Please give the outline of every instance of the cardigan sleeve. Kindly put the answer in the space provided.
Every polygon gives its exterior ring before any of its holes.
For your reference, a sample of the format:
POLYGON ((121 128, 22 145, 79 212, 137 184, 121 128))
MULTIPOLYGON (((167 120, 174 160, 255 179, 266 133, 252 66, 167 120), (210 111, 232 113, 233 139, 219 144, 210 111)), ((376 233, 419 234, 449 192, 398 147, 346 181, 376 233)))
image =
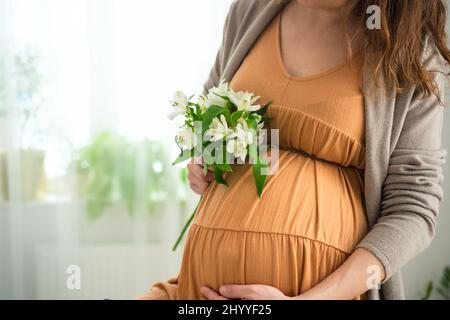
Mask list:
POLYGON ((238 4, 238 1, 234 1, 232 4, 224 24, 222 43, 217 53, 215 61, 208 78, 203 86, 204 94, 211 88, 218 85, 221 79, 221 76, 231 53, 231 51, 234 46, 233 44, 236 33, 236 29, 239 24, 236 17, 236 12, 238 4))
MULTIPOLYGON (((414 90, 399 139, 389 161, 388 173, 383 186, 380 218, 367 235, 356 247, 368 249, 379 259, 385 268, 386 273, 385 282, 411 259, 417 255, 429 245, 435 234, 435 226, 440 204, 443 197, 442 183, 443 179, 442 167, 446 158, 446 151, 441 149, 441 142, 444 108, 435 95, 423 98, 418 89, 414 90)), ((424 63, 428 70, 444 70, 441 60, 436 48, 431 48, 425 56, 424 63)), ((444 75, 439 72, 433 72, 433 77, 439 87, 440 99, 444 101, 444 75)))

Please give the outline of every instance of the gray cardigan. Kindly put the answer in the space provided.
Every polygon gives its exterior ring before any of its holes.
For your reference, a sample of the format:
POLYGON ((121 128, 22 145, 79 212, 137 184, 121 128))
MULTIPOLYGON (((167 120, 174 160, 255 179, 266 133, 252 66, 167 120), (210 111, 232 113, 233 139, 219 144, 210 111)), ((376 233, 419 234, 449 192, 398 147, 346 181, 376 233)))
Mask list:
MULTIPOLYGON (((422 98, 417 89, 414 87, 399 95, 392 88, 387 88, 387 93, 378 88, 371 97, 365 96, 366 137, 365 202, 370 231, 357 246, 369 250, 381 261, 385 268, 386 278, 380 289, 369 290, 369 299, 404 299, 400 268, 429 245, 435 233, 435 223, 443 193, 441 185, 443 180, 442 167, 447 153, 441 149, 441 137, 444 109, 434 96, 422 98)), ((218 84, 220 78, 230 81, 258 37, 289 0, 238 0, 233 3, 225 24, 223 40, 209 78, 204 86, 205 90, 218 84)), ((444 70, 443 60, 432 42, 425 38, 423 55, 424 63, 429 70, 444 70)), ((369 92, 372 65, 367 61, 364 68, 364 92, 369 92)), ((443 101, 444 76, 436 71, 434 77, 440 87, 443 101)), ((381 76, 379 84, 384 84, 381 76)))

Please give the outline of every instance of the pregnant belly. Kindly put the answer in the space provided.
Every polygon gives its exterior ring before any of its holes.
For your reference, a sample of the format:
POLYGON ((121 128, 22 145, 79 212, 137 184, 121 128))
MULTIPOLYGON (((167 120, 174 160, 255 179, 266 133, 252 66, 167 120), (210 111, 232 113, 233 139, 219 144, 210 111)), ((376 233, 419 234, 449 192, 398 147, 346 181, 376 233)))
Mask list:
POLYGON ((199 288, 204 285, 217 289, 223 284, 233 283, 246 284, 267 284, 278 288, 288 295, 297 295, 307 290, 319 282, 341 265, 368 230, 363 205, 361 173, 355 169, 342 167, 321 162, 291 152, 280 152, 278 173, 269 177, 262 198, 258 198, 251 167, 247 165, 236 165, 233 172, 227 176, 228 187, 214 183, 207 190, 199 207, 192 227, 188 235, 179 277, 178 299, 201 299, 199 288))

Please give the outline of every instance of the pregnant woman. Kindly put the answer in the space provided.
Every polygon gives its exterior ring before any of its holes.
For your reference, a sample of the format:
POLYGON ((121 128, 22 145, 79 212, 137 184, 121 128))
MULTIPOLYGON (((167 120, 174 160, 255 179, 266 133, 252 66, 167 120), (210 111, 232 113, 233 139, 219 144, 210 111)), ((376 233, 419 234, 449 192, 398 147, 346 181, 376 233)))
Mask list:
POLYGON ((230 81, 231 89, 250 91, 261 97, 261 103, 273 101, 268 113, 273 119, 268 129, 278 129, 280 147, 277 172, 269 177, 261 199, 257 197, 251 166, 234 164, 233 172, 227 176, 228 187, 212 182, 212 174, 203 175, 201 165, 192 163, 188 166, 191 189, 203 196, 187 238, 180 272, 177 278, 155 284, 143 299, 403 299, 400 268, 429 244, 434 234, 435 219, 442 196, 442 164, 446 156, 440 145, 443 114, 444 65, 450 61, 445 32, 446 10, 442 0, 381 0, 363 1, 341 0, 239 0, 234 2, 226 22, 223 43, 205 89, 218 85, 221 78, 230 81))

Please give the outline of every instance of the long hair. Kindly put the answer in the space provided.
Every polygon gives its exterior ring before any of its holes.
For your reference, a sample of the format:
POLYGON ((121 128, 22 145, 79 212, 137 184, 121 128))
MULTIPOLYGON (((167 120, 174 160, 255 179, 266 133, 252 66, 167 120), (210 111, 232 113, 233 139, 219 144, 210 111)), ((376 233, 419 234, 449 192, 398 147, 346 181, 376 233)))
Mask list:
MULTIPOLYGON (((432 74, 435 70, 426 70, 422 60, 424 45, 423 41, 426 35, 430 37, 446 64, 450 64, 450 55, 445 28, 448 13, 446 2, 442 0, 351 0, 346 7, 347 17, 346 21, 353 20, 356 24, 356 33, 347 38, 350 45, 352 39, 362 35, 366 41, 366 58, 373 59, 376 63, 372 81, 376 87, 379 74, 384 76, 386 87, 395 89, 398 94, 413 86, 417 86, 424 96, 436 95, 441 103, 439 88, 432 74), (381 28, 370 30, 367 26, 367 8, 375 4, 380 8, 381 28)), ((448 76, 443 70, 437 70, 448 76)), ((351 45, 349 49, 351 54, 351 45)))

